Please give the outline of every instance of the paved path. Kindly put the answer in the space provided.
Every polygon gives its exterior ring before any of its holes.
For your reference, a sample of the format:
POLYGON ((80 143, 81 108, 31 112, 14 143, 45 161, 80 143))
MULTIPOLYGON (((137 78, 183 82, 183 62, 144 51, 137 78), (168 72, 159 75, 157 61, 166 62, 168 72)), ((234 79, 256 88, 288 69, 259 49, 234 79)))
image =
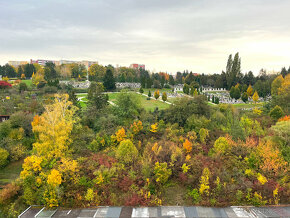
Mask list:
POLYGON ((209 217, 216 218, 214 217, 227 218, 239 218, 272 217, 290 217, 290 206, 285 206, 254 207, 233 206, 224 208, 204 207, 197 206, 195 207, 169 206, 153 207, 102 207, 82 209, 62 209, 60 208, 52 210, 53 209, 47 210, 42 207, 30 207, 19 216, 19 218, 47 217, 60 218, 91 218, 95 217, 102 218, 190 218, 209 217))

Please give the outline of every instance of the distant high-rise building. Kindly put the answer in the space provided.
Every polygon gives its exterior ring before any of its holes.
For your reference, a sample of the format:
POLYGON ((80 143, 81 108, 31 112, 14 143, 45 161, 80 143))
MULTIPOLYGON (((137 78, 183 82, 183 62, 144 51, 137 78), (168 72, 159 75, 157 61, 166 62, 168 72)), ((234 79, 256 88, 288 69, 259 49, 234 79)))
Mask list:
POLYGON ((96 61, 90 61, 84 60, 80 62, 81 64, 85 65, 87 69, 91 67, 90 66, 94 64, 98 64, 98 62, 96 61))
POLYGON ((34 64, 32 63, 37 63, 42 66, 45 66, 46 63, 51 62, 55 64, 57 66, 64 64, 74 64, 72 63, 78 64, 82 64, 88 69, 91 65, 95 64, 99 64, 98 63, 97 61, 89 61, 85 60, 81 61, 63 60, 55 61, 57 60, 43 60, 41 59, 33 60, 31 58, 30 63, 34 64))
POLYGON ((31 58, 30 63, 32 64, 36 63, 42 66, 43 66, 47 65, 45 64, 50 62, 56 64, 57 66, 57 61, 53 60, 45 60, 41 59, 33 60, 31 58))
POLYGON ((143 64, 132 64, 131 63, 130 68, 136 69, 140 69, 141 68, 145 70, 145 65, 143 64))
POLYGON ((8 64, 16 68, 21 65, 24 65, 29 63, 26 61, 9 61, 8 64))

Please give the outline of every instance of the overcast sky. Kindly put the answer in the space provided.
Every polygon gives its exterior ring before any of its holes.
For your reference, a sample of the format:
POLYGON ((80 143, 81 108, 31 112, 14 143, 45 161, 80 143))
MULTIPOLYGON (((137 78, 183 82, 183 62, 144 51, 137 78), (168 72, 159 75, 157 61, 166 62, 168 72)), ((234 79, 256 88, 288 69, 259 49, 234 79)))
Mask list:
POLYGON ((284 66, 290 66, 290 0, 284 0, 0 0, 0 64, 4 64, 10 60, 49 59, 84 60, 95 60, 104 65, 111 64, 115 65, 128 66, 132 63, 140 63, 145 64, 147 69, 157 71, 165 71, 174 73, 186 69, 199 73, 219 73, 225 69, 226 62, 229 54, 239 52, 242 60, 242 72, 252 70, 256 75, 261 68, 269 70, 279 70, 284 66))

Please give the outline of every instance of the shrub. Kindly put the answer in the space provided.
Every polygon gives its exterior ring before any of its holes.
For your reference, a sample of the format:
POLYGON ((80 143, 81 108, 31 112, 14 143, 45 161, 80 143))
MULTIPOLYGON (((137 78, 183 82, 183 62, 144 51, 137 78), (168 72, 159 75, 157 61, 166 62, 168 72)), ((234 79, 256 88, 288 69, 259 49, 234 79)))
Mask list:
POLYGON ((11 84, 5 81, 0 81, 0 89, 5 89, 10 88, 13 86, 11 84))
POLYGON ((150 90, 149 89, 148 95, 149 99, 150 99, 152 95, 150 90))
POLYGON ((245 91, 242 95, 242 97, 241 97, 244 103, 245 101, 245 104, 248 100, 248 95, 245 91))
POLYGON ((8 162, 7 160, 9 155, 8 151, 2 148, 0 148, 0 168, 4 167, 7 163, 8 162))
POLYGON ((25 153, 26 153, 26 149, 23 145, 19 144, 20 145, 13 146, 11 150, 10 151, 11 160, 14 161, 18 160, 24 157, 25 153))
POLYGON ((172 173, 171 169, 169 169, 167 168, 167 164, 166 162, 162 163, 157 162, 155 163, 154 172, 157 184, 158 183, 160 182, 162 184, 163 184, 167 182, 169 177, 170 177, 172 173))
POLYGON ((142 87, 139 89, 139 91, 141 94, 145 92, 144 91, 142 87))
POLYGON ((94 199, 94 192, 92 188, 88 188, 87 191, 86 196, 85 194, 85 199, 90 202, 92 202, 94 199))
POLYGON ((201 197, 198 190, 197 189, 193 189, 193 190, 188 193, 188 194, 192 199, 193 204, 198 204, 200 202, 201 198, 201 197))
POLYGON ((167 89, 171 88, 169 84, 165 84, 164 87, 165 88, 169 88, 167 89))
POLYGON ((44 88, 44 93, 56 93, 57 91, 57 87, 53 86, 47 86, 45 87, 44 88))
POLYGON ((281 107, 277 105, 270 111, 270 116, 275 120, 277 120, 281 118, 282 116, 283 118, 284 113, 281 107))
POLYGON ((17 194, 20 189, 21 188, 17 185, 13 183, 9 184, 8 184, 1 190, 0 195, 0 204, 7 203, 9 199, 10 199, 16 195, 17 195, 17 194))
POLYGON ((239 189, 236 193, 236 199, 239 204, 240 204, 243 198, 243 192, 240 190, 239 189))
POLYGON ((26 84, 26 83, 21 82, 19 85, 19 92, 26 91, 28 90, 28 88, 26 84))
POLYGON ((207 129, 203 128, 201 128, 199 132, 200 141, 201 143, 205 143, 206 138, 209 136, 209 131, 207 129))
POLYGON ((223 153, 221 154, 225 153, 230 150, 230 146, 227 139, 224 137, 220 137, 215 141, 214 146, 214 151, 217 153, 223 153))
POLYGON ((124 163, 126 164, 130 164, 136 160, 138 156, 138 151, 136 147, 134 145, 131 140, 127 139, 122 141, 121 142, 117 149, 116 154, 117 159, 119 159, 119 161, 124 163))
POLYGON ((37 85, 37 87, 38 89, 43 88, 46 84, 46 82, 44 81, 40 81, 37 85))
POLYGON ((267 182, 268 182, 267 178, 262 175, 259 173, 258 172, 257 177, 258 181, 263 185, 267 182))
POLYGON ((204 194, 208 196, 209 194, 209 190, 210 188, 209 183, 209 179, 211 174, 209 169, 207 167, 203 169, 202 175, 200 179, 200 186, 199 191, 202 196, 204 194))

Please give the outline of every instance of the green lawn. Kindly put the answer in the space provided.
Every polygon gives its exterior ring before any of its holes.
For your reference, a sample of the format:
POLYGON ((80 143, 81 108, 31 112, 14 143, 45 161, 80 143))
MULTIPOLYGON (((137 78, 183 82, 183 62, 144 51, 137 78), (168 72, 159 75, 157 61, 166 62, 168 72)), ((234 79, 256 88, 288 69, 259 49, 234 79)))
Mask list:
MULTIPOLYGON (((145 110, 149 111, 153 111, 156 107, 158 107, 160 111, 161 110, 168 108, 170 105, 157 100, 152 99, 148 100, 147 101, 147 97, 140 94, 134 93, 132 93, 139 96, 141 101, 141 103, 145 110)), ((77 94, 77 97, 83 97, 80 102, 81 107, 84 108, 86 107, 87 97, 86 99, 87 94, 86 94, 80 93, 82 94, 77 94)), ((117 96, 121 94, 118 92, 115 93, 108 93, 109 99, 109 101, 116 102, 117 96)), ((161 97, 160 98, 161 100, 161 97)), ((172 100, 173 102, 173 99, 172 100)))
POLYGON ((22 170, 22 166, 23 160, 18 160, 20 161, 16 161, 9 164, 4 168, 2 169, 0 169, 0 187, 13 181, 14 180, 19 177, 19 175, 22 170))
POLYGON ((109 101, 115 102, 117 98, 117 96, 121 93, 108 93, 109 99, 109 101))
POLYGON ((262 103, 253 104, 245 103, 242 103, 238 104, 233 104, 234 107, 239 108, 251 108, 258 107, 262 106, 262 103))
POLYGON ((76 96, 79 97, 86 97, 87 95, 87 93, 76 93, 76 96))
POLYGON ((146 97, 142 95, 142 97, 140 94, 141 98, 141 102, 142 106, 146 109, 144 110, 150 111, 154 111, 157 106, 159 110, 161 110, 169 108, 170 105, 157 100, 152 99, 148 100, 147 101, 147 97, 146 97))
POLYGON ((29 87, 33 86, 32 85, 32 80, 22 80, 20 81, 24 83, 29 87))

